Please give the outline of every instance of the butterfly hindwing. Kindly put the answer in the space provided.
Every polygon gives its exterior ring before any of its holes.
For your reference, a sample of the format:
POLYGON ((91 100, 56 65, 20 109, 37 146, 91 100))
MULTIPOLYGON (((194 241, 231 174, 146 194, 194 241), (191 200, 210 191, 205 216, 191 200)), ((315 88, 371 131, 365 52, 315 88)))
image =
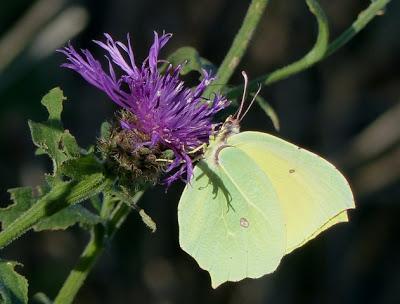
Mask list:
POLYGON ((275 270, 284 254, 286 246, 285 231, 282 211, 275 191, 267 176, 252 159, 239 149, 228 147, 219 150, 216 161, 216 155, 211 155, 196 166, 191 185, 187 185, 180 200, 178 210, 178 216, 180 231, 180 246, 195 259, 201 267, 210 273, 214 288, 226 281, 238 281, 247 277, 252 278, 260 277, 275 270))

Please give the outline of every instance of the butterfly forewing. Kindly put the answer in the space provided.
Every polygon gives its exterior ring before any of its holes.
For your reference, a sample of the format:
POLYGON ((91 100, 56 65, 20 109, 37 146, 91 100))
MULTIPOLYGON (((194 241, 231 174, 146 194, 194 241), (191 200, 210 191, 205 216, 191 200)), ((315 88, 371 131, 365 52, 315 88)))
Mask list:
POLYGON ((316 236, 321 232, 339 222, 347 221, 347 209, 354 208, 354 199, 350 188, 345 178, 334 166, 319 156, 276 137, 265 133, 255 132, 243 132, 228 138, 228 143, 243 152, 255 162, 258 168, 268 176, 277 194, 284 213, 284 220, 287 231, 287 238, 286 253, 290 252, 316 236))

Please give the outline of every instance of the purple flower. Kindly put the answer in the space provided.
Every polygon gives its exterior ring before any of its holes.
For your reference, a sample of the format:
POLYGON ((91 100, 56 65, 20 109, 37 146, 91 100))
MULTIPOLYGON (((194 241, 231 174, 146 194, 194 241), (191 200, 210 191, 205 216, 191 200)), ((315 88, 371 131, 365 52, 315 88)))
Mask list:
POLYGON ((209 100, 202 98, 202 94, 214 79, 207 71, 203 70, 203 78, 196 88, 187 88, 178 76, 185 62, 175 67, 170 64, 166 68, 165 73, 161 74, 158 69, 158 63, 165 62, 158 59, 160 49, 171 39, 172 34, 163 34, 160 38, 155 31, 154 41, 149 51, 149 55, 140 66, 136 65, 129 35, 127 37, 127 45, 112 39, 110 35, 105 34, 106 42, 93 41, 108 52, 108 72, 105 71, 99 61, 95 59, 88 50, 81 50, 81 54, 70 44, 59 52, 66 54, 68 62, 62 65, 77 72, 88 82, 106 93, 115 103, 135 116, 135 122, 120 121, 121 128, 129 130, 137 130, 148 135, 149 141, 141 144, 151 148, 157 144, 173 151, 175 156, 173 161, 168 167, 169 177, 165 180, 168 185, 182 177, 188 182, 192 176, 193 166, 190 152, 208 141, 213 132, 212 118, 219 111, 229 104, 225 97, 216 94, 209 100), (119 69, 118 74, 115 68, 119 69))

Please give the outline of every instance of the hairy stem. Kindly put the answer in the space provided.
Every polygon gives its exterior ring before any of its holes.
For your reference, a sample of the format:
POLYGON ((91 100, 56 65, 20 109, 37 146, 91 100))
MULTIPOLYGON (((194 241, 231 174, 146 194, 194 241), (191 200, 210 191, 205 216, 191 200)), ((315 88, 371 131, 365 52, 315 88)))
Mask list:
POLYGON ((55 186, 50 192, 40 199, 29 209, 18 218, 4 230, 0 234, 0 249, 4 247, 25 233, 41 220, 54 214, 67 207, 80 202, 102 191, 108 182, 102 174, 94 174, 86 178, 79 182, 62 182, 55 186))
MULTIPOLYGON (((325 48, 321 48, 321 45, 324 40, 325 31, 327 31, 327 24, 322 20, 326 19, 321 8, 314 10, 320 5, 315 1, 306 1, 310 8, 310 9, 317 18, 319 28, 317 41, 312 50, 299 60, 287 66, 281 68, 271 73, 259 77, 253 80, 249 84, 249 90, 254 90, 257 88, 258 84, 267 85, 280 81, 305 70, 329 56, 335 52, 343 46, 365 27, 391 0, 376 0, 370 4, 368 8, 361 12, 358 17, 349 28, 325 48)), ((240 95, 243 89, 243 85, 241 85, 230 89, 227 93, 228 97, 232 98, 240 95)))
POLYGON ((101 225, 97 225, 93 230, 89 241, 86 247, 80 257, 78 262, 69 275, 63 286, 59 292, 53 304, 61 304, 72 303, 78 291, 85 281, 87 276, 93 267, 98 257, 100 256, 104 249, 105 237, 104 238, 105 233, 104 229, 101 225))
MULTIPOLYGON (((103 217, 107 217, 105 226, 98 225, 93 229, 90 240, 80 257, 76 265, 67 278, 57 296, 53 304, 69 304, 73 302, 75 297, 85 281, 99 257, 103 252, 106 246, 111 240, 119 228, 123 223, 131 210, 131 209, 125 202, 119 202, 116 208, 112 212, 107 214, 107 211, 110 211, 110 205, 105 201, 103 204, 104 212, 102 212, 103 217)), ((137 203, 144 191, 141 191, 136 194, 133 200, 135 204, 137 203)))
MULTIPOLYGON (((238 65, 246 50, 257 26, 266 7, 268 0, 252 0, 244 19, 241 27, 237 33, 230 48, 218 70, 216 77, 217 77, 218 86, 221 86, 221 89, 227 83, 238 65)), ((205 94, 205 96, 208 96, 211 90, 209 89, 205 94)), ((215 92, 215 88, 211 89, 215 92)))

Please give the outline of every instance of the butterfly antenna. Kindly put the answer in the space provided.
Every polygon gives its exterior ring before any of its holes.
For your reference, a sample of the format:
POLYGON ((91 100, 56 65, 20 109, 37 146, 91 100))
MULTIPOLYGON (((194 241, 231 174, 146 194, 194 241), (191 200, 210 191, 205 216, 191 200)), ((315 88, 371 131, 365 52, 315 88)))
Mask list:
POLYGON ((252 106, 261 90, 262 87, 261 84, 258 84, 258 89, 254 95, 248 107, 245 112, 239 120, 240 122, 243 119, 248 112, 252 106))
POLYGON ((241 103, 240 101, 240 106, 237 112, 235 113, 233 117, 236 117, 238 120, 240 116, 243 109, 244 104, 246 95, 248 82, 248 78, 247 74, 243 71, 242 70, 242 75, 244 79, 244 88, 241 103))

